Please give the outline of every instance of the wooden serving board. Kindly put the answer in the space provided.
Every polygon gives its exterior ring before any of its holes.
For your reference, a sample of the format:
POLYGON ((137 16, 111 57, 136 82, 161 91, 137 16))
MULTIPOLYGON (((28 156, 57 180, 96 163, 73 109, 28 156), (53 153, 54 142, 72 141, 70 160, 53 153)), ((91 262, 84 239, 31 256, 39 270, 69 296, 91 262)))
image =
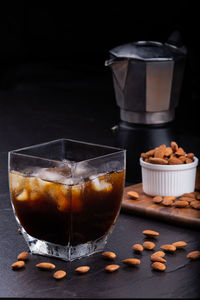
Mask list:
POLYGON ((200 210, 189 208, 185 208, 165 207, 159 204, 153 203, 151 196, 146 195, 143 191, 142 187, 142 183, 132 185, 125 188, 124 193, 122 204, 122 211, 131 212, 135 214, 138 214, 143 216, 148 217, 156 218, 161 220, 179 224, 184 225, 188 227, 192 227, 200 229, 200 210), (130 199, 126 193, 130 191, 135 191, 139 193, 139 200, 134 200, 130 199))

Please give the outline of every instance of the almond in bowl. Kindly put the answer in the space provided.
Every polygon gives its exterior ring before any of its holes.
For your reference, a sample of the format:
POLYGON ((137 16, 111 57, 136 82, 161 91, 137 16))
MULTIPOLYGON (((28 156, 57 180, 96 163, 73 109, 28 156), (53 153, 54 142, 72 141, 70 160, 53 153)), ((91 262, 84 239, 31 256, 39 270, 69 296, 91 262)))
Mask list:
POLYGON ((198 159, 194 155, 193 153, 186 153, 183 148, 178 146, 176 142, 171 142, 170 148, 165 145, 162 145, 156 148, 141 154, 140 161, 142 171, 142 175, 143 191, 148 195, 153 196, 168 196, 179 197, 186 193, 190 193, 194 192, 195 186, 196 171, 198 163, 198 159))

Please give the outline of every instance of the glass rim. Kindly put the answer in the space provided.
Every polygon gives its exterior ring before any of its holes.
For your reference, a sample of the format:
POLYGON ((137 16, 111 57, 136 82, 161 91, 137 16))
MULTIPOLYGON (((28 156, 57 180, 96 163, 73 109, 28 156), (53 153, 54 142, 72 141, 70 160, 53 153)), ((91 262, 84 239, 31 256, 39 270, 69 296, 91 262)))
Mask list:
POLYGON ((79 163, 91 161, 114 155, 115 154, 123 153, 125 154, 126 153, 126 149, 104 145, 87 142, 82 141, 78 140, 64 138, 60 138, 60 139, 53 140, 46 142, 41 143, 30 146, 25 147, 9 151, 8 152, 9 157, 11 154, 18 155, 22 157, 26 157, 39 159, 51 162, 61 163, 65 163, 64 162, 60 160, 50 159, 39 156, 29 155, 31 154, 20 153, 20 151, 27 150, 32 148, 36 148, 40 146, 44 146, 51 143, 55 142, 66 141, 93 146, 96 146, 100 148, 104 148, 116 150, 118 151, 102 155, 97 156, 93 158, 83 160, 76 162, 73 163, 75 164, 79 164, 79 163))

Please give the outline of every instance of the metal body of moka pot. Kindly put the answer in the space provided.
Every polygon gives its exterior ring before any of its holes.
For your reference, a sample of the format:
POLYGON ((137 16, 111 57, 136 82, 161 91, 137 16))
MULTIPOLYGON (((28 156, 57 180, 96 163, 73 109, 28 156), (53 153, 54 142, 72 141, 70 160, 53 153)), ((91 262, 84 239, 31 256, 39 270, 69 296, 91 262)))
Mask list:
POLYGON ((166 43, 162 43, 154 41, 141 41, 130 43, 116 47, 109 51, 110 55, 110 59, 105 62, 105 66, 110 66, 112 70, 115 95, 117 104, 120 108, 120 117, 122 121, 135 124, 161 124, 169 122, 173 120, 175 116, 175 109, 178 105, 184 70, 184 65, 186 53, 186 48, 181 45, 176 45, 177 32, 166 43))

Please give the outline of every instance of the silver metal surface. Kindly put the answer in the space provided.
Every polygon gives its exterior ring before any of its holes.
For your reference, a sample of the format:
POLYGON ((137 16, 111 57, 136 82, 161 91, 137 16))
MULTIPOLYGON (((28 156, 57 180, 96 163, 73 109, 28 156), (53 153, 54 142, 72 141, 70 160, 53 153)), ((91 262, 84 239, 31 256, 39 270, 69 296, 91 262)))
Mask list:
POLYGON ((169 122, 173 120, 174 119, 175 111, 174 109, 169 110, 165 111, 155 112, 137 112, 129 111, 121 109, 120 112, 120 116, 122 121, 125 121, 130 123, 139 124, 161 124, 169 122))
POLYGON ((125 86, 127 74, 128 68, 128 61, 124 61, 124 62, 119 61, 119 62, 117 61, 112 67, 113 75, 115 78, 116 82, 119 86, 121 90, 123 90, 125 86))
MULTIPOLYGON (((165 61, 172 60, 173 56, 170 50, 168 45, 163 45, 162 43, 154 41, 138 41, 136 42, 130 43, 123 45, 121 45, 111 50, 110 49, 110 54, 118 58, 129 58, 138 60, 149 61, 165 61)), ((110 62, 108 61, 105 63, 107 64, 110 62)))
POLYGON ((146 111, 149 112, 164 111, 169 109, 170 107, 171 86, 172 84, 174 66, 174 62, 170 61, 166 62, 162 61, 163 62, 152 62, 154 63, 148 62, 146 65, 146 111))

